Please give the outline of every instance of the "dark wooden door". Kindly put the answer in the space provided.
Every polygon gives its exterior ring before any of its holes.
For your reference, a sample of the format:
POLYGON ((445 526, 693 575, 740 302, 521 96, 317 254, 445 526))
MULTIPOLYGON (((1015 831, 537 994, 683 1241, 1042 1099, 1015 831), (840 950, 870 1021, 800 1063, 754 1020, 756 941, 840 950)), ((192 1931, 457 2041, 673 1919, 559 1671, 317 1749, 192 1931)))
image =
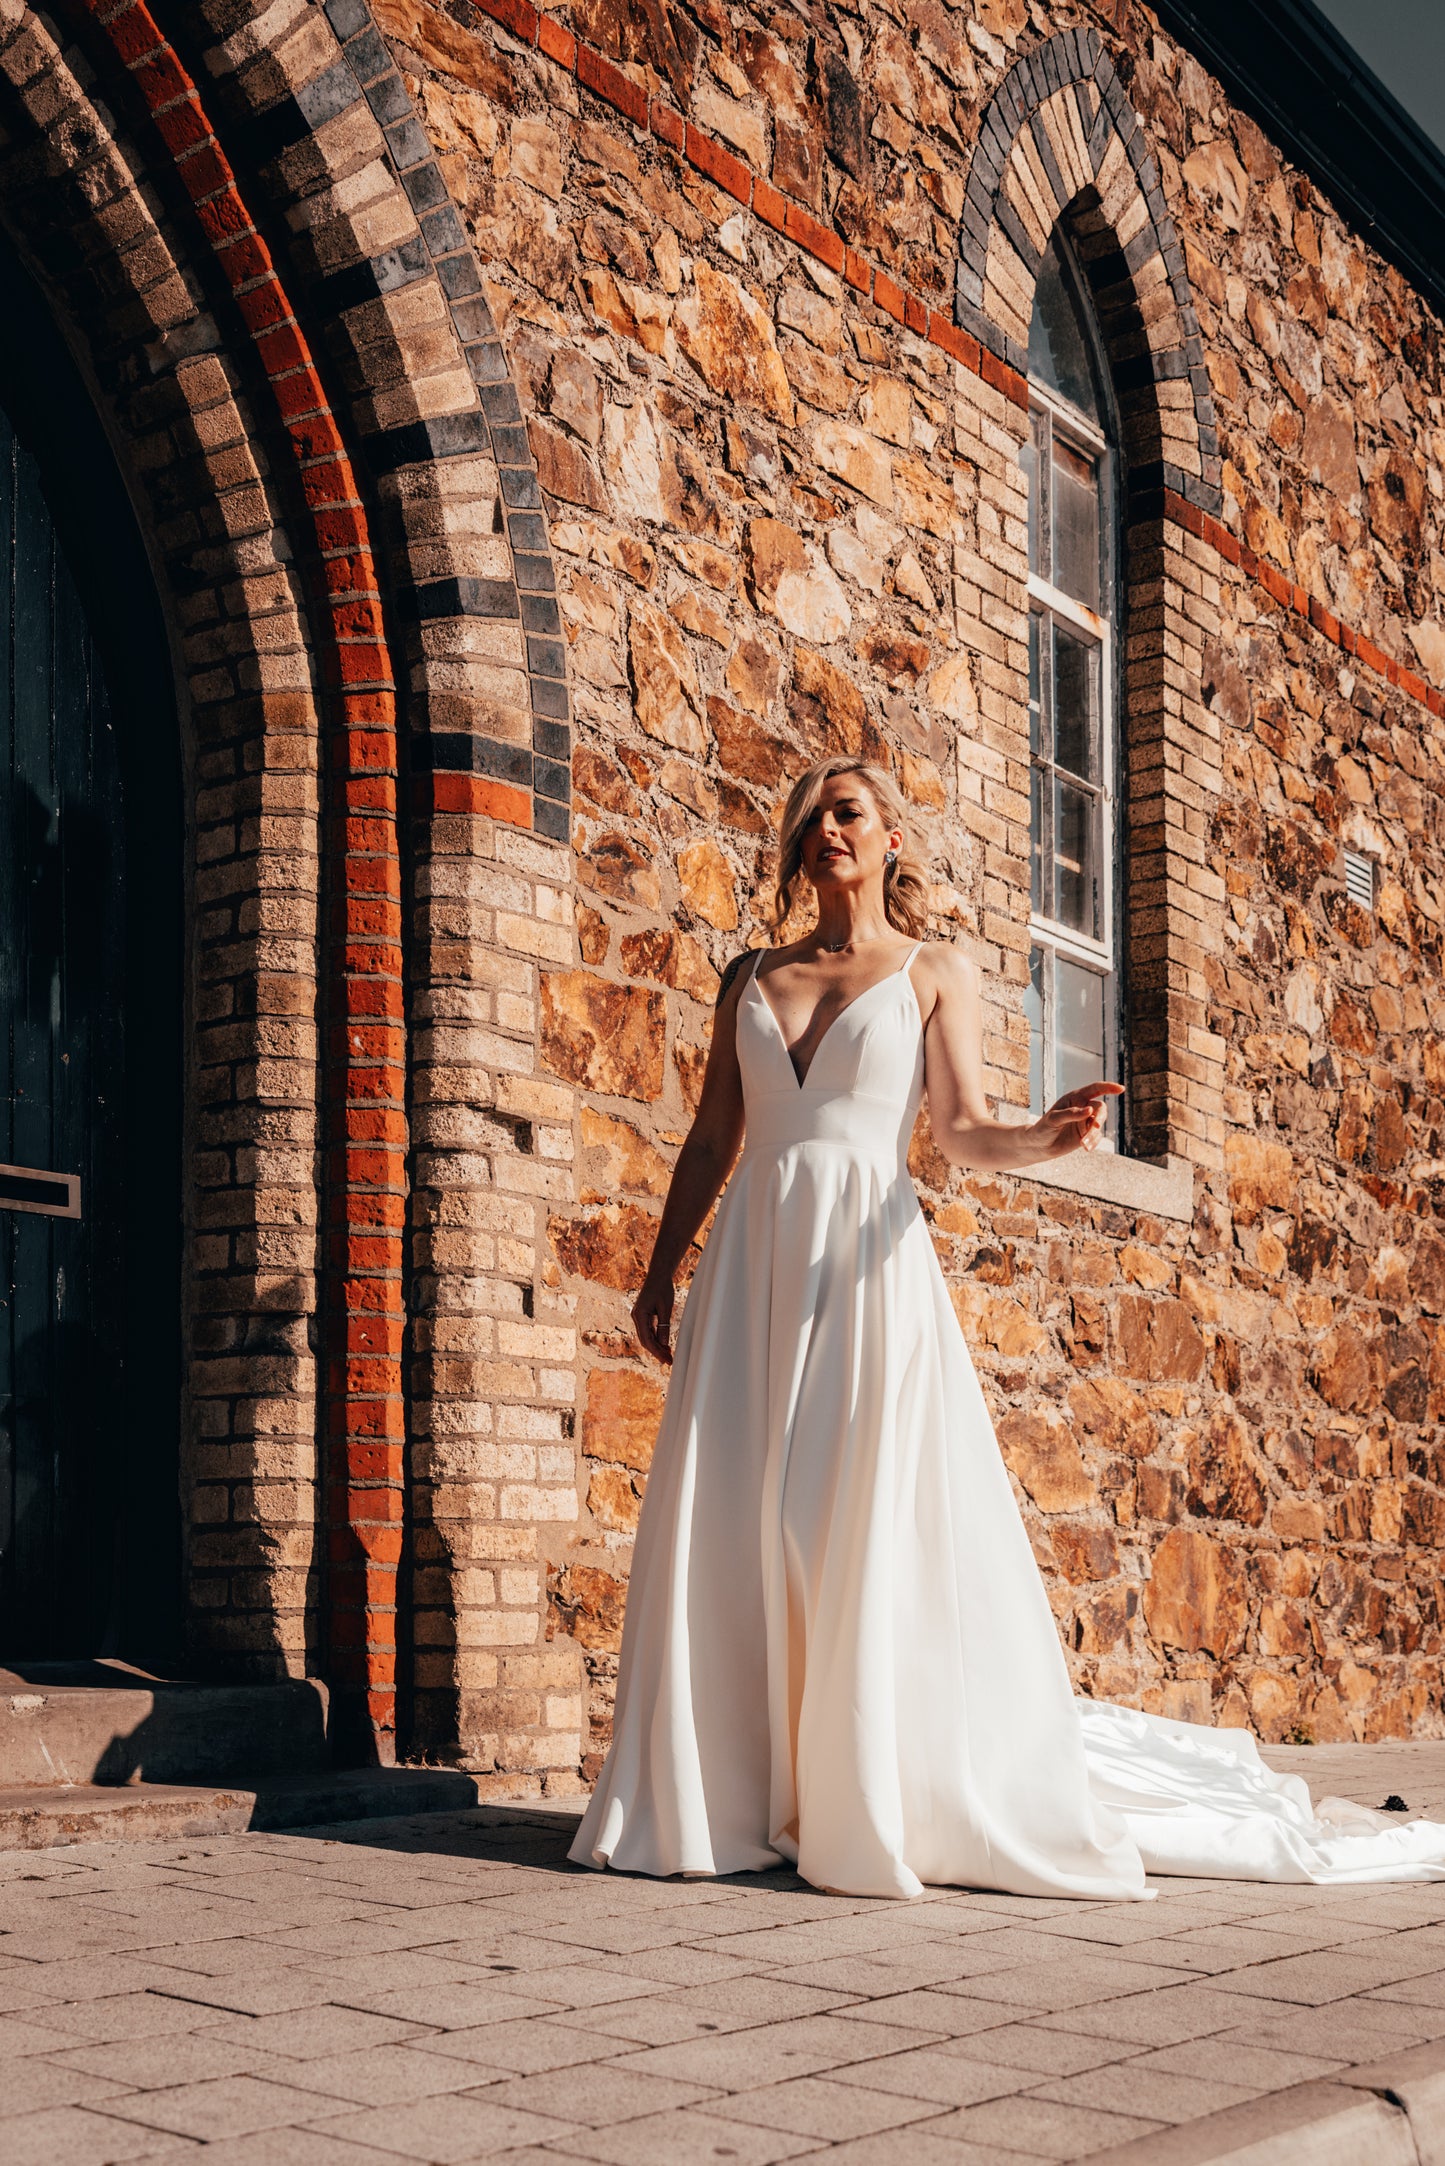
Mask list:
POLYGON ((157 1663, 175 1658, 179 1617, 178 1511, 181 999, 179 759, 173 684, 163 619, 136 520, 91 398, 35 284, 0 236, 0 748, 0 1661, 114 1654, 157 1663))
POLYGON ((115 1549, 122 1470, 118 1416, 123 1399, 121 1232, 124 1220, 125 914, 123 784, 104 672, 42 488, 38 466, 0 413, 0 1108, 0 1642, 19 1653, 95 1653, 114 1635, 115 1549))

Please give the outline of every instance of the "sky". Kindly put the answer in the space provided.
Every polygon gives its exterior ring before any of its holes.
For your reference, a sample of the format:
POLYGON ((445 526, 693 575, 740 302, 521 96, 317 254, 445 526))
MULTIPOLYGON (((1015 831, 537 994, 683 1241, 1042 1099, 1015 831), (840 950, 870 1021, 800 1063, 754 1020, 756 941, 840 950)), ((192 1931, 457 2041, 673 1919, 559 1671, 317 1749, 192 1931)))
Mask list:
POLYGON ((1434 141, 1445 149, 1445 0, 1316 0, 1319 9, 1434 141))

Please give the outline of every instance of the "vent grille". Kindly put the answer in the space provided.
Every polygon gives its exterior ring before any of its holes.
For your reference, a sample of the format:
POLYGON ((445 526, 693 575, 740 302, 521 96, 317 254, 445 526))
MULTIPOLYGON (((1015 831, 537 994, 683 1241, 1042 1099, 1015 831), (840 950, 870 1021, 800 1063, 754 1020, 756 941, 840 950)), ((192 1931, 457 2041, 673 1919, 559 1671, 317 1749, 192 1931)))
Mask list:
POLYGON ((1346 885, 1349 898, 1366 910, 1373 912, 1375 897, 1375 860, 1346 848, 1344 853, 1346 885))

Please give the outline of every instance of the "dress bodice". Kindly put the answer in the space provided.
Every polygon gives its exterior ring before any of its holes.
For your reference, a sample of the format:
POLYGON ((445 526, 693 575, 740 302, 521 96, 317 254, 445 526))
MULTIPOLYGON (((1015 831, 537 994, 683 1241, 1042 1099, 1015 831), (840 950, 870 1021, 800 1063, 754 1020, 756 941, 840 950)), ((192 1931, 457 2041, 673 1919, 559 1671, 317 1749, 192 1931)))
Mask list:
POLYGON ((772 1152, 815 1143, 839 1146, 871 1156, 905 1159, 922 1094, 924 1070, 922 1020, 910 973, 916 947, 901 967, 853 999, 834 1020, 818 1044, 804 1080, 799 1082, 778 1019, 758 984, 755 963, 736 1009, 736 1045, 744 1092, 746 1153, 772 1152))

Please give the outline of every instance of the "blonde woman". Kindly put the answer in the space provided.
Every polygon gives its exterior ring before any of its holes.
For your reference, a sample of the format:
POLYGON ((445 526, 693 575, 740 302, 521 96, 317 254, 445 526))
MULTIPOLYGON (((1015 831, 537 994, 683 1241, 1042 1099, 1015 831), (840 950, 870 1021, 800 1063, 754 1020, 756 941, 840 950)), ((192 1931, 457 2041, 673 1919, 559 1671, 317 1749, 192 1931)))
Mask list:
POLYGON ((697 1118, 680 1153, 634 1320, 641 1346, 673 1372, 639 1528, 628 1599, 613 1745, 570 1855, 577 1861, 655 1874, 724 1874, 791 1863, 814 1885, 855 1895, 908 1897, 940 1882, 1051 1897, 1146 1897, 1145 1871, 1288 1880, 1445 1878, 1445 1828, 1344 1809, 1317 1819, 1301 1782, 1270 1775, 1249 1738, 1074 1699, 1050 1608, 907 1170, 907 1147, 925 1088, 935 1142, 953 1164, 1011 1171, 1097 1145, 1113 1083, 1074 1090, 1028 1126, 995 1120, 984 1095, 978 971, 956 948, 925 941, 926 885, 894 783, 861 761, 833 757, 802 776, 785 805, 774 919, 781 930, 802 881, 813 889, 818 923, 798 942, 738 957, 725 976, 697 1118), (721 1200, 673 1347, 674 1276, 726 1184, 721 1200))

